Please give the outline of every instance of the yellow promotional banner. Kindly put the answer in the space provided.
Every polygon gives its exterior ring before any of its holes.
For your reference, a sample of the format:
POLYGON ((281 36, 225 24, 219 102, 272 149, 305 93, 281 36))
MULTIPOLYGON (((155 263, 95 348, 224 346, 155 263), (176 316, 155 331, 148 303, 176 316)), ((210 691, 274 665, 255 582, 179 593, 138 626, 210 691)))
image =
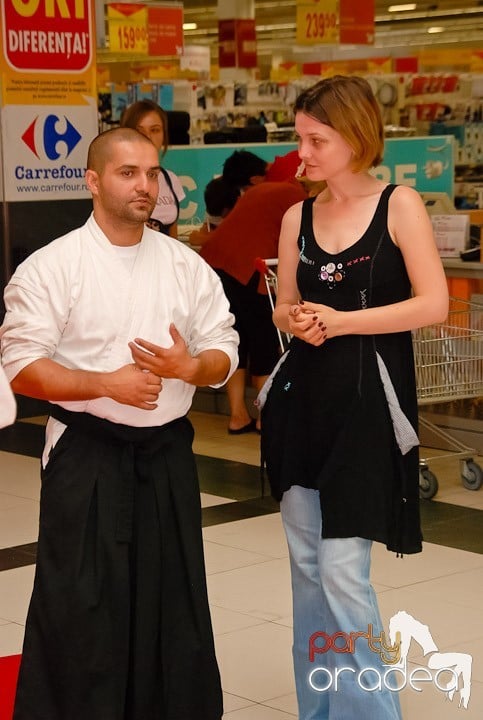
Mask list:
POLYGON ((85 165, 89 143, 98 133, 94 20, 94 0, 0 0, 1 33, 0 38, 0 128, 3 144, 3 199, 7 202, 90 198, 84 179, 85 165))
POLYGON ((393 72, 393 62, 391 57, 386 57, 384 58, 371 58, 367 59, 367 72, 374 74, 385 74, 393 72))
POLYGON ((124 54, 147 54, 148 48, 148 11, 146 6, 133 3, 110 3, 107 7, 107 17, 109 37, 109 46, 110 52, 124 54))
POLYGON ((276 82, 287 82, 291 80, 297 80, 300 76, 300 65, 295 62, 286 62, 281 64, 277 67, 271 69, 270 76, 271 81, 276 82))
POLYGON ((0 61, 2 105, 49 105, 53 103, 86 104, 86 98, 95 94, 96 73, 95 62, 95 39, 93 29, 94 0, 65 0, 64 4, 37 0, 1 0, 0 22, 2 27, 0 61))
POLYGON ((322 62, 320 72, 321 76, 326 77, 331 77, 337 74, 349 75, 354 74, 361 74, 367 72, 367 61, 364 59, 358 59, 356 60, 346 60, 340 61, 322 62))
POLYGON ((483 73, 483 51, 479 50, 472 50, 471 55, 471 60, 470 71, 474 72, 483 73))
POLYGON ((339 43, 339 0, 297 0, 296 17, 296 44, 303 45, 334 44, 339 43))
POLYGON ((469 70, 472 58, 472 49, 458 48, 458 50, 446 49, 428 50, 424 50, 418 53, 419 65, 424 70, 438 70, 457 67, 461 69, 469 70))

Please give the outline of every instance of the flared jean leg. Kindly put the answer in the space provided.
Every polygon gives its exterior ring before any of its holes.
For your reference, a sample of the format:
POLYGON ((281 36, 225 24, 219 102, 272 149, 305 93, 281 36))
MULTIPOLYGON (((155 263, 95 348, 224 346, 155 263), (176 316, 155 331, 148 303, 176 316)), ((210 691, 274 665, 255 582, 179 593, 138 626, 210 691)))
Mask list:
POLYGON ((388 668, 382 662, 379 654, 370 649, 367 638, 357 637, 354 641, 353 652, 336 652, 327 638, 335 633, 347 633, 336 641, 339 648, 348 647, 346 639, 352 633, 367 633, 370 625, 374 637, 380 636, 383 628, 374 591, 370 583, 370 558, 372 542, 361 538, 322 539, 321 535, 322 523, 318 491, 295 486, 284 494, 281 503, 282 518, 288 542, 292 578, 294 635, 293 640, 294 669, 300 720, 401 720, 398 694, 377 681, 388 668), (375 669, 358 676, 360 672, 367 668, 375 669), (312 636, 313 657, 309 656, 312 636), (314 638, 314 633, 325 633, 314 638), (379 683, 382 688, 373 690, 379 683))

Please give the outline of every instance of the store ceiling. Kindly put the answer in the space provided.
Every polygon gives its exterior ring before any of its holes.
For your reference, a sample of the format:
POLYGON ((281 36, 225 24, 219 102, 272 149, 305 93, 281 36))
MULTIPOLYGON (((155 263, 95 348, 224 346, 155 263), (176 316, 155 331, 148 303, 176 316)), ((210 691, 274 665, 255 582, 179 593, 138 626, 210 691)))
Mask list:
MULTIPOLYGON (((388 12, 389 5, 398 4, 399 0, 375 0, 375 40, 374 45, 364 47, 323 45, 313 46, 296 46, 295 41, 296 0, 254 0, 257 35, 257 51, 260 59, 264 56, 298 60, 329 60, 386 55, 391 48, 393 55, 406 55, 414 53, 420 48, 436 47, 479 46, 483 49, 483 0, 441 0, 437 2, 418 2, 415 10, 402 12, 388 12), (443 28, 429 33, 428 28, 443 28)), ((184 0, 184 22, 197 23, 197 30, 185 30, 185 44, 209 44, 214 56, 217 52, 217 26, 218 20, 216 0, 184 0)))

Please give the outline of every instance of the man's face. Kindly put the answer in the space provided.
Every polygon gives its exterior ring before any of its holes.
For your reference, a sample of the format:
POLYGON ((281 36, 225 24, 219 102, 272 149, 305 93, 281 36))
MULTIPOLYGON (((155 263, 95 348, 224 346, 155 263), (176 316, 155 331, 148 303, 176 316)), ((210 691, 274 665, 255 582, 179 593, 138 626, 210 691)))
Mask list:
POLYGON ((156 204, 159 190, 158 177, 160 170, 157 150, 154 146, 146 142, 138 142, 124 141, 113 144, 111 151, 102 169, 98 172, 91 171, 88 183, 94 199, 96 210, 104 215, 106 219, 112 222, 117 221, 135 225, 144 223, 149 219, 156 204))

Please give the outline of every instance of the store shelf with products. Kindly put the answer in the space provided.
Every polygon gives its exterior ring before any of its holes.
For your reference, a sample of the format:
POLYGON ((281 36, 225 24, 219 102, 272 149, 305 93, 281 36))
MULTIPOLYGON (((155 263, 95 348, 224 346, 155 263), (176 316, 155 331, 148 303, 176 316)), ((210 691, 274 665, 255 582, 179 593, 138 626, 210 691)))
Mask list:
POLYGON ((148 98, 160 104, 165 110, 188 113, 190 117, 190 144, 202 144, 206 133, 217 132, 231 136, 227 141, 238 142, 236 130, 248 127, 254 129, 250 136, 244 139, 248 142, 293 140, 293 113, 291 107, 295 95, 287 96, 287 89, 275 83, 256 83, 242 84, 230 82, 218 83, 209 83, 179 79, 168 82, 150 78, 137 82, 107 83, 99 91, 99 113, 101 129, 105 129, 118 123, 123 109, 130 103, 143 98, 148 98), (261 130, 258 137, 254 131, 258 126, 261 130))
MULTIPOLYGON (((267 133, 260 132, 268 142, 280 142, 295 140, 294 128, 293 103, 300 92, 320 78, 306 76, 289 82, 268 81, 264 82, 210 82, 178 78, 170 81, 156 77, 152 69, 144 68, 146 76, 137 81, 106 82, 99 92, 99 114, 104 127, 117 123, 124 107, 135 100, 147 97, 157 102, 167 110, 188 112, 190 119, 190 144, 203 144, 205 134, 219 132, 223 135, 236 135, 236 128, 263 126, 267 133)), ((398 125, 398 76, 392 75, 379 78, 368 78, 381 107, 384 119, 387 137, 407 137, 415 134, 414 129, 398 125)))
POLYGON ((454 189, 454 202, 457 209, 467 210, 483 208, 483 75, 475 73, 436 73, 427 75, 408 76, 406 80, 406 91, 404 101, 400 108, 401 123, 415 126, 417 135, 432 135, 437 136, 452 135, 455 140, 454 150, 455 166, 454 189))
MULTIPOLYGON (((237 141, 237 129, 251 125, 254 141, 290 141, 294 139, 293 103, 300 92, 315 83, 321 77, 305 76, 286 81, 212 81, 182 78, 166 78, 165 68, 154 62, 152 66, 148 64, 122 68, 122 73, 131 72, 130 81, 112 83, 103 90, 103 105, 111 94, 112 116, 103 119, 107 126, 117 121, 123 104, 149 95, 166 109, 188 113, 190 118, 190 144, 204 144, 206 134, 219 133, 220 141, 237 141), (256 126, 266 129, 256 132, 256 126)), ((407 137, 452 134, 457 142, 455 153, 456 164, 474 166, 483 160, 483 75, 437 73, 430 75, 415 75, 398 73, 365 74, 382 110, 386 137, 407 137)), ((473 185, 481 182, 471 177, 463 180, 473 185)), ((471 186, 469 207, 475 194, 471 186)))
MULTIPOLYGON (((415 126, 419 134, 453 134, 460 143, 462 148, 472 140, 473 125, 481 122, 483 118, 483 75, 472 73, 458 74, 440 73, 431 75, 405 75, 405 92, 399 107, 401 123, 415 126)), ((460 161, 473 160, 461 154, 460 161)))
POLYGON ((472 301, 475 295, 483 293, 483 209, 470 209, 465 211, 456 211, 460 214, 464 214, 469 216, 470 224, 470 235, 473 241, 471 244, 476 248, 478 247, 478 241, 480 250, 479 259, 472 262, 462 260, 461 257, 442 258, 443 265, 448 282, 449 291, 452 296, 461 298, 472 301))
POLYGON ((455 205, 458 209, 483 209, 483 161, 478 164, 456 164, 455 169, 455 181, 454 185, 455 205))

